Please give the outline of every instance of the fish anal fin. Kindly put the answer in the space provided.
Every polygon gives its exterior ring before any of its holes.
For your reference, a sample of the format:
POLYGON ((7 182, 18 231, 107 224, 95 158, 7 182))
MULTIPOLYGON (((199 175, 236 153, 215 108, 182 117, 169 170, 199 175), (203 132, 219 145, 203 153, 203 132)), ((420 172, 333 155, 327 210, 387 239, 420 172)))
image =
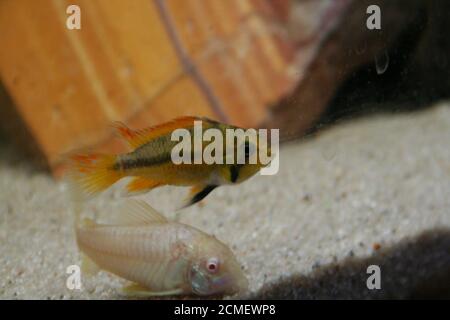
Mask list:
POLYGON ((126 188, 127 188, 127 194, 130 195, 134 195, 142 193, 147 192, 154 188, 163 185, 160 182, 145 178, 141 177, 134 177, 131 182, 129 182, 126 188))
POLYGON ((85 274, 89 275, 93 275, 97 274, 100 270, 99 266, 90 258, 87 255, 83 254, 81 256, 81 271, 85 274))
POLYGON ((120 217, 118 224, 123 225, 141 225, 157 223, 167 223, 168 221, 163 215, 158 212, 148 204, 141 200, 129 200, 124 209, 124 213, 120 217))
POLYGON ((133 284, 126 286, 122 288, 122 292, 125 296, 134 297, 143 297, 141 298, 150 297, 165 296, 178 295, 183 293, 183 290, 179 288, 170 290, 162 291, 150 291, 152 290, 139 284, 133 283, 133 284))
POLYGON ((122 123, 118 122, 115 123, 114 126, 120 136, 128 142, 132 148, 137 148, 157 137, 163 135, 168 134, 177 129, 182 128, 186 128, 190 127, 194 125, 194 121, 198 120, 202 120, 201 118, 192 116, 186 116, 182 117, 176 118, 174 120, 158 125, 151 127, 139 130, 132 130, 122 123))

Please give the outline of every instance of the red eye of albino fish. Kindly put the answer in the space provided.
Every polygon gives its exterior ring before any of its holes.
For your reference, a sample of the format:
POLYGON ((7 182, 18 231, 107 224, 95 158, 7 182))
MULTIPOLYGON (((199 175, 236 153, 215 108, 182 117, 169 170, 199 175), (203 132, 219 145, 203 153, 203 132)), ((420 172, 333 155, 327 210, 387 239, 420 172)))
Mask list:
POLYGON ((210 258, 207 262, 206 266, 208 271, 211 273, 215 273, 218 272, 219 268, 219 262, 217 258, 210 258))

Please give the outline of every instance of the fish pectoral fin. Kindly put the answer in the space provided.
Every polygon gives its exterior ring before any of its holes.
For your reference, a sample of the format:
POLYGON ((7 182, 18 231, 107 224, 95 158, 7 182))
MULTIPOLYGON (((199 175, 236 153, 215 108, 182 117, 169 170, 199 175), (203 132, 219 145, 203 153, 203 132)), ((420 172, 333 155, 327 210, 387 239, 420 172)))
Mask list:
POLYGON ((136 195, 138 194, 147 192, 151 190, 156 187, 163 185, 163 184, 157 181, 155 181, 151 179, 140 177, 135 177, 128 183, 126 188, 127 190, 127 195, 136 195))
POLYGON ((183 290, 180 288, 170 290, 162 291, 152 291, 148 288, 138 284, 134 283, 133 284, 126 286, 122 288, 122 294, 129 297, 143 297, 141 298, 150 297, 163 296, 178 295, 183 293, 183 290))
POLYGON ((167 223, 168 221, 163 215, 158 212, 147 203, 141 200, 129 200, 124 209, 124 214, 120 215, 117 224, 122 225, 142 225, 156 223, 167 223))
POLYGON ((188 199, 182 208, 185 208, 194 204, 202 200, 210 193, 216 188, 219 186, 215 185, 205 185, 207 186, 202 185, 198 185, 191 188, 190 193, 189 191, 188 199))
POLYGON ((87 255, 83 254, 82 253, 81 260, 81 271, 85 274, 90 275, 94 275, 100 271, 100 269, 98 265, 90 258, 87 255))

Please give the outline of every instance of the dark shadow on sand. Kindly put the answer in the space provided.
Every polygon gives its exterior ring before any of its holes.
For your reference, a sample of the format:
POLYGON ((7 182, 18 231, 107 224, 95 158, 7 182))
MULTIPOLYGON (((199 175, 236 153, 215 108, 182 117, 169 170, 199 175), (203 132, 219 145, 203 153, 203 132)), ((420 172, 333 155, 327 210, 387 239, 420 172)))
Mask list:
POLYGON ((421 299, 433 298, 442 299, 450 299, 450 229, 445 228, 426 231, 416 237, 404 240, 393 246, 379 249, 374 255, 366 258, 354 258, 350 257, 342 261, 318 268, 309 275, 294 275, 278 282, 268 283, 257 293, 247 298, 256 299, 402 299, 406 298, 421 299), (378 265, 381 270, 381 289, 369 290, 366 284, 368 276, 367 267, 371 265, 378 265))

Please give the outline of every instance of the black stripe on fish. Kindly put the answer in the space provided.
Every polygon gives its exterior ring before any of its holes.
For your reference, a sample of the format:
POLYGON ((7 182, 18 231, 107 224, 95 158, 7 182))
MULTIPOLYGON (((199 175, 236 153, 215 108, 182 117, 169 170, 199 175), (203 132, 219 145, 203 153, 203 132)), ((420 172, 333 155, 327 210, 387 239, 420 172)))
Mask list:
POLYGON ((240 166, 238 165, 232 165, 234 166, 230 166, 230 179, 232 183, 235 183, 237 180, 239 176, 240 166))
MULTIPOLYGON (((121 156, 120 161, 120 167, 117 162, 114 169, 118 169, 120 168, 125 170, 142 168, 164 164, 172 161, 172 148, 179 142, 172 141, 170 135, 167 135, 155 138, 147 143, 137 148, 132 152, 121 156), (166 151, 160 151, 162 150, 168 150, 166 151)), ((193 134, 193 129, 188 129, 192 136, 193 134)), ((191 153, 191 160, 193 159, 193 155, 191 153)))
MULTIPOLYGON (((131 169, 147 167, 157 165, 163 164, 168 162, 171 161, 170 153, 169 156, 162 156, 160 155, 150 158, 147 157, 145 158, 123 159, 121 162, 121 167, 126 170, 127 169, 131 169)), ((116 163, 116 168, 118 165, 118 163, 116 163)))

